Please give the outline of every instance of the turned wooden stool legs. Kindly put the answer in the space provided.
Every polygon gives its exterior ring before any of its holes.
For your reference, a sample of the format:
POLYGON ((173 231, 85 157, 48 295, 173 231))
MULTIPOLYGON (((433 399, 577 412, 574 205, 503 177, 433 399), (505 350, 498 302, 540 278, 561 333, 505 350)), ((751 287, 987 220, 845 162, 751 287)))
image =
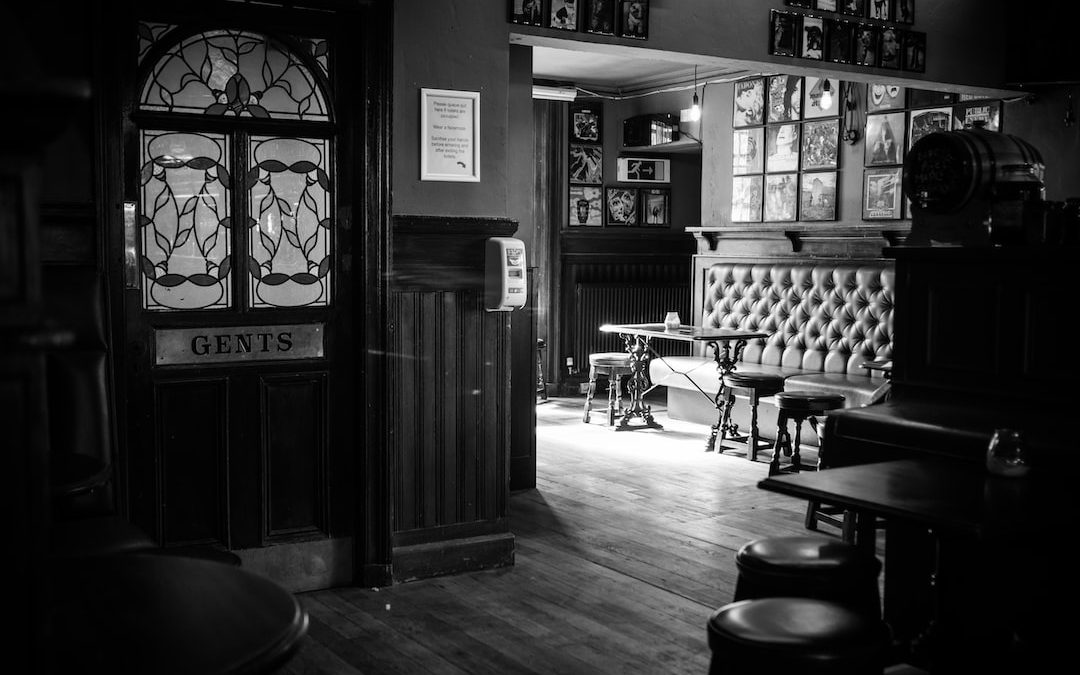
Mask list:
POLYGON ((589 423, 592 403, 595 393, 597 376, 605 376, 608 380, 608 404, 607 408, 608 426, 614 426, 616 417, 622 410, 621 402, 622 398, 621 377, 630 374, 629 355, 623 352, 589 354, 590 373, 584 409, 583 422, 589 423))
MULTIPOLYGON (((778 427, 769 472, 771 476, 781 472, 780 461, 781 454, 792 458, 787 471, 798 472, 801 468, 800 463, 801 429, 803 421, 808 421, 814 430, 820 432, 823 425, 819 425, 817 418, 832 410, 842 408, 845 398, 840 394, 825 394, 801 391, 784 391, 776 394, 778 409, 778 427), (795 421, 795 431, 794 442, 788 431, 788 420, 795 421)), ((819 453, 822 440, 819 436, 819 453)))

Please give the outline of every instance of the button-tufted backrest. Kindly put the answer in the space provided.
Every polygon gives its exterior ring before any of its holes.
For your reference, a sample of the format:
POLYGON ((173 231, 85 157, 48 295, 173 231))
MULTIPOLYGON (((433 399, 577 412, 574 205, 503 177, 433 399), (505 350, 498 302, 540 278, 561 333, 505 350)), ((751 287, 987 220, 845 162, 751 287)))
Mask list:
POLYGON ((716 263, 707 270, 702 326, 745 329, 770 333, 770 338, 754 340, 744 350, 742 361, 835 373, 865 373, 860 364, 873 358, 892 358, 894 273, 890 266, 860 266, 852 264, 752 264, 716 263))

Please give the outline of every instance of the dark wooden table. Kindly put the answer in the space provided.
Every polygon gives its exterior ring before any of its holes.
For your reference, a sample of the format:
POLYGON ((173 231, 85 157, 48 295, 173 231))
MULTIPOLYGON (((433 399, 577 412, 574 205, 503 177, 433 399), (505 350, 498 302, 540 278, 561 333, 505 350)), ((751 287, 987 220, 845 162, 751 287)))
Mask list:
POLYGON ((907 642, 917 661, 923 659, 933 672, 1000 672, 1016 666, 1032 643, 1053 645, 1034 626, 1040 626, 1055 604, 1072 607, 1060 596, 1076 584, 1063 578, 1068 566, 1062 538, 1075 520, 1076 501, 1062 471, 1036 470, 1022 479, 990 475, 980 463, 939 459, 891 461, 769 477, 757 483, 763 489, 855 510, 860 531, 856 539, 872 547, 875 518, 885 518, 884 615, 900 642, 907 642))
POLYGON ((127 554, 54 562, 51 575, 47 636, 52 662, 47 672, 178 675, 253 674, 273 673, 294 654, 307 630, 308 616, 291 593, 266 578, 229 565, 198 559, 157 555, 127 554))

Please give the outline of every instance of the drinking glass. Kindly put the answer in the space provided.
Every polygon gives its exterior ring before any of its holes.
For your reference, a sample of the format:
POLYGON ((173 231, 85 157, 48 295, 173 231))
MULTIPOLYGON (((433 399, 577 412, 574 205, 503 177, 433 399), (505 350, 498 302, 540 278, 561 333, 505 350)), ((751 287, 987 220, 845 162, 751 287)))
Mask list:
POLYGON ((996 475, 1015 477, 1026 475, 1030 469, 1027 453, 1024 448, 1023 437, 1020 431, 1006 428, 1000 428, 995 430, 987 449, 986 458, 987 470, 996 475))
POLYGON ((678 329, 681 325, 681 321, 678 312, 667 312, 664 321, 665 329, 670 331, 678 329))

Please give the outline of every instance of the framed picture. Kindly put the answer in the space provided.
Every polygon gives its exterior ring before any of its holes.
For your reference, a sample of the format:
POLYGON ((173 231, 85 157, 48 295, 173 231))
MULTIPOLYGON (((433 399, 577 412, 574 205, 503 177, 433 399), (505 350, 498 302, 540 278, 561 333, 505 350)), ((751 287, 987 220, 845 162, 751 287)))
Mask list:
POLYGON ((854 24, 848 21, 839 19, 827 19, 826 24, 826 45, 825 60, 836 63, 851 64, 853 59, 854 24))
POLYGON ((603 225, 603 215, 602 188, 585 186, 569 186, 569 210, 570 218, 569 225, 575 227, 579 226, 598 227, 603 225))
POLYGON ((763 220, 767 222, 787 222, 797 220, 797 204, 798 200, 797 181, 798 173, 767 175, 765 179, 765 192, 763 220))
POLYGON ((799 219, 803 221, 826 221, 835 220, 837 216, 837 172, 813 172, 802 174, 800 186, 799 207, 799 219))
POLYGON ((898 167, 865 169, 864 173, 863 220, 898 219, 902 218, 902 207, 903 203, 902 188, 902 168, 898 167))
POLYGON ((614 35, 616 23, 616 0, 579 0, 579 2, 587 2, 584 19, 584 28, 587 33, 614 35))
POLYGON ((801 15, 781 10, 770 10, 770 36, 769 53, 774 55, 787 56, 796 56, 798 47, 799 27, 801 15))
POLYGON ((867 0, 868 8, 868 17, 875 20, 882 21, 892 21, 892 0, 867 0))
POLYGON ((734 86, 734 102, 733 127, 740 127, 764 124, 765 79, 760 77, 735 81, 734 86))
POLYGON ((575 0, 550 0, 549 22, 548 26, 552 28, 566 30, 577 31, 578 27, 578 15, 577 8, 579 3, 575 0))
POLYGON ((421 88, 420 93, 421 152, 420 165, 422 181, 480 182, 480 92, 421 88))
POLYGON ((601 184, 603 177, 602 167, 603 163, 603 146, 571 144, 569 152, 570 160, 570 182, 580 184, 601 184))
POLYGON ((648 39, 648 18, 649 4, 647 0, 622 0, 620 4, 619 21, 619 28, 618 33, 620 37, 639 39, 648 39))
POLYGON ((952 128, 956 130, 967 129, 980 126, 989 131, 1001 131, 1001 109, 1002 105, 1000 100, 979 100, 960 103, 953 107, 953 123, 952 128))
POLYGON ((610 226, 635 226, 639 225, 638 208, 638 188, 607 187, 605 194, 605 225, 610 226))
POLYGON ((670 190, 665 188, 646 188, 641 190, 641 211, 645 226, 654 227, 666 227, 670 225, 670 190))
POLYGON ((896 23, 907 24, 909 25, 914 23, 914 0, 894 0, 894 20, 896 23))
POLYGON ((912 110, 909 114, 908 137, 908 146, 909 150, 920 139, 932 133, 951 130, 952 116, 952 106, 916 110, 912 110))
POLYGON ((509 19, 511 23, 536 26, 543 26, 542 0, 508 0, 509 14, 509 19))
POLYGON ((839 118, 808 122, 803 123, 802 136, 801 169, 807 171, 838 168, 838 157, 840 122, 839 118))
POLYGON ((766 149, 765 166, 766 172, 773 172, 796 171, 799 167, 799 151, 800 147, 799 138, 799 124, 795 123, 784 124, 766 127, 766 149))
POLYGON ((789 6, 809 9, 813 9, 815 0, 785 0, 785 4, 789 6))
POLYGON ((642 157, 618 157, 617 162, 617 178, 618 182, 670 183, 670 160, 642 157))
POLYGON ((814 5, 814 9, 821 11, 836 12, 838 7, 838 0, 815 0, 814 5))
POLYGON ((926 45, 926 33, 915 31, 903 31, 902 48, 902 67, 905 71, 921 73, 925 71, 926 45))
POLYGON ((855 64, 867 66, 878 66, 878 46, 880 39, 880 31, 877 27, 866 24, 859 24, 855 29, 853 60, 855 64))
POLYGON ((886 110, 903 109, 905 106, 906 88, 898 85, 876 83, 867 85, 866 108, 868 112, 876 112, 886 110))
POLYGON ((902 53, 901 46, 901 33, 903 32, 891 27, 883 27, 881 33, 879 51, 879 67, 891 69, 900 69, 902 53))
POLYGON ((570 118, 571 122, 570 135, 570 143, 602 143, 602 113, 601 102, 575 102, 570 105, 570 118))
POLYGON ((821 17, 804 16, 800 23, 801 27, 800 46, 799 56, 804 59, 823 60, 825 47, 824 21, 821 17))
POLYGON ((733 178, 732 193, 731 222, 762 222, 763 175, 754 176, 738 176, 733 178))
POLYGON ((768 84, 767 88, 768 104, 766 119, 768 123, 795 121, 801 119, 801 96, 802 78, 797 76, 783 75, 768 76, 768 84))
POLYGON ((905 124, 905 112, 900 112, 867 115, 865 142, 865 166, 872 166, 894 164, 901 164, 904 156, 905 124))
POLYGON ((951 92, 917 89, 908 88, 908 100, 907 104, 909 108, 915 108, 951 105, 957 103, 957 95, 951 92))
POLYGON ((764 127, 738 129, 733 131, 732 168, 733 175, 740 175, 763 172, 764 162, 764 127))
POLYGON ((802 109, 804 119, 812 119, 826 117, 832 117, 840 115, 840 102, 841 98, 840 91, 841 82, 835 78, 822 78, 807 76, 804 80, 804 99, 802 109), (824 106, 823 98, 826 88, 829 93, 828 107, 824 106))
POLYGON ((864 17, 866 14, 865 0, 839 0, 838 5, 839 13, 855 17, 864 17))

